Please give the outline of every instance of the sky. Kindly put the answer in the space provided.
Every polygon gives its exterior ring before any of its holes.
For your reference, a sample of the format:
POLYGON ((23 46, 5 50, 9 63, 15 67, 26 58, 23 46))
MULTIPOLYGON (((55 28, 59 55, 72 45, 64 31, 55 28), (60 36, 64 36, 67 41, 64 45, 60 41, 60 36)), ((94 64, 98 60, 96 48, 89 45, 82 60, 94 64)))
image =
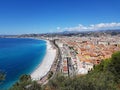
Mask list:
POLYGON ((76 30, 80 31, 85 30, 90 30, 109 29, 116 29, 120 28, 120 0, 0 0, 0 34, 20 34, 39 33, 59 32, 64 31, 72 31, 76 30))

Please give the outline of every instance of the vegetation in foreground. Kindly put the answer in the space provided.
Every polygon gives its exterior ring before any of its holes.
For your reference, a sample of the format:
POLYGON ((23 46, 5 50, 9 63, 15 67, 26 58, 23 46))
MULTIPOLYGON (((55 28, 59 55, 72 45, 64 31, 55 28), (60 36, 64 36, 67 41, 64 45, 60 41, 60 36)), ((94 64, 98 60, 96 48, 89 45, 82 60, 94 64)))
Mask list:
POLYGON ((41 90, 41 86, 39 84, 38 85, 36 81, 32 81, 30 75, 22 75, 19 79, 19 81, 14 84, 9 90, 41 90))
POLYGON ((12 86, 10 90, 120 90, 120 51, 115 53, 112 56, 112 58, 102 61, 100 65, 96 66, 95 66, 93 71, 89 72, 89 74, 81 76, 76 76, 72 78, 61 76, 63 75, 57 75, 55 79, 49 81, 49 83, 41 88, 42 87, 35 82, 31 81, 31 79, 29 75, 26 78, 25 76, 21 78, 20 78, 19 82, 18 82, 12 86), (25 88, 26 87, 28 88, 25 88))
POLYGON ((2 71, 0 71, 0 85, 5 79, 5 73, 2 71))

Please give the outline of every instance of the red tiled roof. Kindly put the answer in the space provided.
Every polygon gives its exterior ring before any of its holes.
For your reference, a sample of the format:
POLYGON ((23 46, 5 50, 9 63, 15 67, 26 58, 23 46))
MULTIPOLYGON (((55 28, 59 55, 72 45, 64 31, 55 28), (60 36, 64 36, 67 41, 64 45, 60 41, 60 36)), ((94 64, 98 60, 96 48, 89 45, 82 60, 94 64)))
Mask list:
POLYGON ((68 70, 67 66, 63 66, 63 71, 68 71, 68 70))

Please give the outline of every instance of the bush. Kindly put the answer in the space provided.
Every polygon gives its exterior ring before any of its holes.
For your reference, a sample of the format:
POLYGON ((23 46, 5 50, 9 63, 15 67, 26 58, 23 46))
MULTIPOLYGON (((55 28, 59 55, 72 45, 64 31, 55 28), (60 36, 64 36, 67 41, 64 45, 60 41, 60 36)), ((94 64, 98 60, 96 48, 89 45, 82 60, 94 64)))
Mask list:
POLYGON ((114 74, 115 80, 117 83, 120 83, 120 51, 117 52, 112 55, 111 62, 109 66, 109 71, 110 71, 114 74))
POLYGON ((37 82, 31 80, 31 79, 30 75, 25 75, 27 74, 23 75, 19 78, 19 81, 14 84, 9 90, 41 90, 41 85, 37 84, 37 82))

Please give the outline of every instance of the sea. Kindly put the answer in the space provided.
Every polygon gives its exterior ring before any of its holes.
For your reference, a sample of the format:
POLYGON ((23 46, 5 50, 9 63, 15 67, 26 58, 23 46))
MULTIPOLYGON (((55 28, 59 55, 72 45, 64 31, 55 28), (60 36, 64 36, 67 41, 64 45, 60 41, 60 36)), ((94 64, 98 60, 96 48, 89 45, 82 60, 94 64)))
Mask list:
POLYGON ((8 90, 17 80, 18 82, 19 77, 24 74, 31 74, 39 65, 42 61, 46 53, 46 41, 42 40, 33 39, 21 38, 0 38, 0 71, 4 72, 6 77, 5 76, 5 80, 1 83, 0 84, 0 90, 8 90))

